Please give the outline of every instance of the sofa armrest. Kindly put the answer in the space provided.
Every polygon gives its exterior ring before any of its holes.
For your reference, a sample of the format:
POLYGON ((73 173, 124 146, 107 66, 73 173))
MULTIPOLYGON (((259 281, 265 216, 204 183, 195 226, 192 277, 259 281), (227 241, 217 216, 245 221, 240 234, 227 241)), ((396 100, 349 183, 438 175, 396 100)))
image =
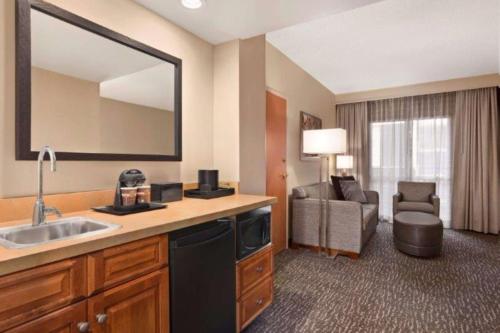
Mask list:
POLYGON ((402 202, 402 194, 399 192, 393 195, 393 216, 395 216, 398 212, 398 205, 401 200, 402 202))
POLYGON ((319 232, 319 217, 320 215, 319 210, 320 204, 319 199, 311 198, 305 198, 299 199, 295 198, 292 202, 292 242, 297 244, 314 246, 318 246, 319 232))
POLYGON ((432 203, 433 207, 434 215, 438 217, 439 217, 440 213, 440 199, 438 195, 433 194, 431 195, 430 196, 430 203, 432 203))
POLYGON ((372 204, 379 205, 379 196, 378 192, 374 191, 364 191, 364 192, 369 204, 372 204))

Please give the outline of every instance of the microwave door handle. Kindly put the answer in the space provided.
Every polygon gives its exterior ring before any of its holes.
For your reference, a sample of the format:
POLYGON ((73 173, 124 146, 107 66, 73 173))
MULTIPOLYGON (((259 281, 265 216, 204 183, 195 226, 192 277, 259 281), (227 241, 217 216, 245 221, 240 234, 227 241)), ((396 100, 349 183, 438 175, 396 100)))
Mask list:
POLYGON ((265 223, 263 224, 262 241, 261 243, 263 244, 267 243, 266 242, 269 238, 268 232, 270 229, 269 222, 270 221, 266 219, 265 223))

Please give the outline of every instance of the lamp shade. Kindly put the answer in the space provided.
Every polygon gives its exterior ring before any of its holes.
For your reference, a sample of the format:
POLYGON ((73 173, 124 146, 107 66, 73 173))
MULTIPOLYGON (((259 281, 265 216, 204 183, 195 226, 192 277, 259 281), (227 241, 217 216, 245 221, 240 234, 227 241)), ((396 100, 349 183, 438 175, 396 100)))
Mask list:
POLYGON ((337 169, 352 169, 353 167, 353 156, 351 155, 337 155, 336 159, 336 163, 337 169))
POLYGON ((307 154, 331 154, 346 153, 346 130, 339 128, 333 128, 329 129, 307 130, 303 132, 303 152, 307 154))

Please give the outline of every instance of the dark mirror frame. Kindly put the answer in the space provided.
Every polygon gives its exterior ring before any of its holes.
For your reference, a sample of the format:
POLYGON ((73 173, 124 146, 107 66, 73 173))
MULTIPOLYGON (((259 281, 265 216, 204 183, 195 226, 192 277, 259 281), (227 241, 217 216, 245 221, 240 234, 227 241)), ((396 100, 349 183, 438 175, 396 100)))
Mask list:
POLYGON ((175 138, 175 155, 129 154, 97 153, 57 152, 57 159, 62 160, 126 161, 182 161, 182 60, 132 39, 58 7, 39 0, 16 0, 16 105, 15 130, 16 160, 36 160, 39 152, 31 150, 31 29, 30 10, 34 9, 73 25, 139 51, 173 64, 175 68, 174 124, 175 138))

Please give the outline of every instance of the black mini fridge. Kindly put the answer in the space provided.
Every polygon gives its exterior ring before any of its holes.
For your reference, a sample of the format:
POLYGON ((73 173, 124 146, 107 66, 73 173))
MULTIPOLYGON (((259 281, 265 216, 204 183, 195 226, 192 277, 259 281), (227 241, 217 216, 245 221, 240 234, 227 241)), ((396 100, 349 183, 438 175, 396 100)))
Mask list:
POLYGON ((236 327, 235 254, 235 240, 233 222, 229 219, 222 219, 210 222, 169 233, 170 304, 170 321, 172 333, 214 333, 235 332, 236 327))

